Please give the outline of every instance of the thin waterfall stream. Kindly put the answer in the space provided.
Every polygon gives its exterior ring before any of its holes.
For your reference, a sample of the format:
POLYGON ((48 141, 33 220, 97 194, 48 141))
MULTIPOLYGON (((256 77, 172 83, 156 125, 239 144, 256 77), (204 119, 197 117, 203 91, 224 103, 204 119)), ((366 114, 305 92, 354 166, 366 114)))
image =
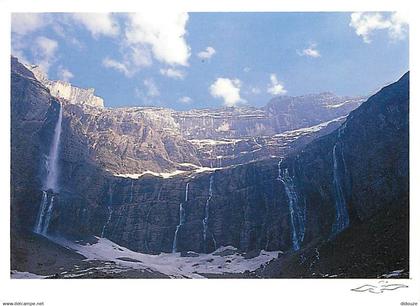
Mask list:
POLYGON ((58 185, 59 167, 58 163, 59 157, 59 151, 62 126, 63 106, 60 104, 59 112, 57 122, 54 129, 54 133, 49 153, 46 159, 46 170, 47 174, 43 183, 42 192, 42 198, 35 225, 34 232, 43 235, 47 234, 52 215, 57 194, 59 190, 58 185))

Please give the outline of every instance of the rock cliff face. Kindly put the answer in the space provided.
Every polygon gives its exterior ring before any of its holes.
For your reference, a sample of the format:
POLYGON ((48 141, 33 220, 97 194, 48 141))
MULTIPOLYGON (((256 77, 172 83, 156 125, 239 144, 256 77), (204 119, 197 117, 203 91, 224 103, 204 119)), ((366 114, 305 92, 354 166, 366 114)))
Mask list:
POLYGON ((181 132, 183 136, 189 139, 210 139, 270 136, 284 132, 317 125, 330 120, 346 115, 367 99, 364 97, 343 97, 337 96, 331 93, 323 93, 316 95, 309 95, 296 97, 282 96, 273 99, 263 108, 244 107, 238 108, 228 108, 209 110, 192 110, 184 112, 174 112, 173 115, 176 121, 180 126, 181 132))
POLYGON ((86 89, 73 86, 68 82, 59 80, 55 81, 48 80, 46 76, 42 71, 39 66, 33 65, 28 65, 26 68, 32 72, 36 79, 42 83, 45 87, 49 89, 50 93, 53 97, 66 99, 70 103, 77 104, 81 103, 94 107, 104 107, 104 103, 103 99, 94 95, 94 89, 92 88, 86 89))
MULTIPOLYGON (((396 206, 408 211, 408 173, 409 169, 408 158, 408 121, 409 77, 408 72, 397 82, 386 87, 371 97, 357 109, 351 112, 346 121, 337 130, 330 134, 314 141, 303 150, 288 157, 281 165, 282 170, 288 169, 292 175, 296 186, 299 200, 307 203, 307 215, 317 216, 316 211, 321 211, 332 216, 326 223, 319 219, 312 221, 322 225, 319 230, 326 234, 334 235, 354 223, 362 222, 381 210, 387 210, 396 206)), ((312 231, 310 227, 307 233, 311 238, 319 235, 318 231, 312 231)))
POLYGON ((37 200, 38 196, 33 196, 39 193, 39 186, 40 166, 42 162, 42 157, 41 140, 38 133, 45 124, 45 117, 50 107, 54 100, 50 95, 47 89, 36 80, 33 74, 17 62, 17 59, 12 58, 12 67, 15 67, 11 76, 11 147, 11 194, 12 212, 11 221, 12 227, 17 228, 21 226, 30 226, 35 221, 34 217, 37 213, 37 200))
MULTIPOLYGON (((221 245, 232 245, 243 250, 296 250, 319 240, 331 238, 389 205, 407 207, 408 200, 408 75, 377 93, 353 112, 343 124, 345 111, 336 112, 337 102, 321 104, 329 113, 325 120, 320 117, 307 119, 303 125, 296 119, 284 119, 282 106, 274 101, 264 110, 256 110, 249 120, 246 112, 226 125, 226 114, 221 114, 222 119, 213 119, 214 129, 209 129, 212 119, 202 116, 198 119, 185 120, 187 113, 177 113, 171 110, 150 108, 108 109, 53 98, 46 87, 36 80, 30 72, 12 58, 12 206, 12 224, 25 220, 21 227, 26 228, 33 226, 41 199, 42 157, 48 147, 60 102, 64 109, 60 159, 60 191, 51 220, 50 234, 83 237, 91 235, 103 236, 134 250, 151 253, 181 251, 210 252, 221 245), (272 125, 257 120, 270 121, 266 112, 280 114, 272 125), (203 127, 218 133, 210 136, 203 127), (224 134, 227 130, 235 132, 224 134)), ((352 103, 340 100, 350 110, 362 101, 352 103)), ((286 109, 298 107, 292 98, 286 109)))
POLYGON ((366 97, 340 97, 328 92, 323 93, 307 95, 295 97, 287 96, 280 96, 271 100, 264 109, 271 122, 271 125, 278 131, 292 130, 304 127, 318 124, 325 121, 345 115, 356 108, 362 103, 366 101, 366 97))

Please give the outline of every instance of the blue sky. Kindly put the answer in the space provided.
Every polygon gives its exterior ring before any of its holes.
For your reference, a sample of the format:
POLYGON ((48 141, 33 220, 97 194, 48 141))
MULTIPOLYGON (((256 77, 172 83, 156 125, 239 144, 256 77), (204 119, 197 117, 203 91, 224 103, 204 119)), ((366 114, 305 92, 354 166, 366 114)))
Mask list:
POLYGON ((51 79, 66 79, 76 86, 95 88, 97 95, 103 97, 107 107, 152 105, 183 109, 242 105, 263 106, 276 95, 298 95, 328 91, 341 95, 368 95, 384 85, 397 79, 408 70, 408 26, 401 15, 397 13, 187 13, 168 12, 155 14, 12 14, 12 53, 23 61, 40 65, 51 79))

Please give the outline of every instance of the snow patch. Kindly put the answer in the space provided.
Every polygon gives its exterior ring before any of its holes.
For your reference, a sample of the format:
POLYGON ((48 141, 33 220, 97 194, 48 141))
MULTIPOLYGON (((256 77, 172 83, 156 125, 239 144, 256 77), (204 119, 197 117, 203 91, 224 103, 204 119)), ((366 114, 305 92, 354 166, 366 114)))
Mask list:
POLYGON ((304 134, 317 132, 321 130, 331 123, 340 121, 346 118, 348 116, 343 116, 324 122, 317 125, 311 126, 306 128, 302 128, 294 130, 288 131, 282 132, 284 133, 274 135, 274 137, 297 136, 304 134))
POLYGON ((135 173, 117 174, 113 173, 114 176, 119 177, 134 179, 138 179, 143 176, 147 174, 148 174, 166 179, 171 178, 175 176, 183 174, 196 173, 210 172, 214 172, 216 170, 221 169, 223 168, 219 168, 213 167, 215 168, 197 166, 197 165, 186 163, 182 163, 181 166, 187 166, 195 168, 196 169, 185 171, 187 170, 176 170, 172 172, 161 172, 159 173, 148 170, 141 173, 135 173))
POLYGON ((233 273, 242 273, 246 271, 254 271, 263 266, 278 256, 281 252, 275 251, 270 252, 262 250, 259 255, 250 259, 245 259, 239 252, 232 255, 223 256, 213 255, 226 250, 236 250, 236 248, 229 246, 220 247, 211 254, 200 254, 196 257, 181 257, 179 253, 162 253, 158 255, 145 254, 133 251, 119 245, 105 238, 98 238, 98 243, 82 245, 76 243, 62 238, 52 237, 47 237, 54 242, 71 249, 84 256, 89 260, 93 260, 112 261, 116 263, 119 269, 123 269, 128 268, 142 270, 151 270, 165 274, 173 278, 205 278, 200 274, 210 273, 214 274, 233 273), (117 258, 133 259, 133 261, 122 260, 117 258))
POLYGON ((228 122, 223 122, 220 126, 215 129, 217 133, 218 132, 228 132, 230 130, 230 126, 228 122))
POLYGON ((161 172, 159 173, 148 170, 141 173, 127 174, 114 174, 114 176, 128 178, 134 179, 138 179, 143 176, 147 174, 150 174, 154 176, 161 177, 165 179, 170 178, 177 175, 185 173, 185 171, 180 170, 176 170, 172 172, 161 172))
POLYGON ((11 273, 11 278, 14 279, 43 279, 48 277, 49 276, 40 275, 28 272, 19 271, 15 270, 12 270, 11 273))
POLYGON ((240 141, 242 140, 240 139, 228 139, 221 140, 207 139, 192 139, 187 141, 195 145, 202 146, 206 146, 206 145, 210 146, 225 145, 231 144, 235 144, 240 141))

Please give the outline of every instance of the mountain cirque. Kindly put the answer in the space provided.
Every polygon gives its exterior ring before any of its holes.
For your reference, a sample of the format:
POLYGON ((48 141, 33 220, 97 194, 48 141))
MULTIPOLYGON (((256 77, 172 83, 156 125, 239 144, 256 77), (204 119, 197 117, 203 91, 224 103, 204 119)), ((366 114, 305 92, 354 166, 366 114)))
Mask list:
MULTIPOLYGON (((333 237, 339 238, 360 227, 385 209, 408 212, 408 74, 396 83, 385 88, 363 103, 363 98, 337 97, 329 93, 296 97, 277 97, 264 108, 232 108, 179 112, 169 109, 145 107, 111 109, 103 107, 102 98, 95 97, 92 90, 79 89, 61 81, 50 81, 39 75, 36 68, 22 65, 12 57, 12 228, 14 232, 12 247, 12 268, 18 270, 27 253, 19 239, 39 239, 31 234, 41 200, 41 182, 45 172, 43 164, 48 153, 59 109, 63 107, 58 199, 51 217, 49 235, 75 240, 102 236, 133 251, 152 254, 178 252, 211 253, 222 247, 232 246, 240 254, 250 254, 262 250, 287 252, 288 256, 272 258, 265 271, 250 277, 294 277, 293 271, 286 275, 276 272, 283 257, 292 262, 295 254, 313 250, 315 245, 326 243, 333 237)), ((405 270, 408 257, 399 260, 405 270)), ((386 225, 376 220, 379 229, 386 225)))

